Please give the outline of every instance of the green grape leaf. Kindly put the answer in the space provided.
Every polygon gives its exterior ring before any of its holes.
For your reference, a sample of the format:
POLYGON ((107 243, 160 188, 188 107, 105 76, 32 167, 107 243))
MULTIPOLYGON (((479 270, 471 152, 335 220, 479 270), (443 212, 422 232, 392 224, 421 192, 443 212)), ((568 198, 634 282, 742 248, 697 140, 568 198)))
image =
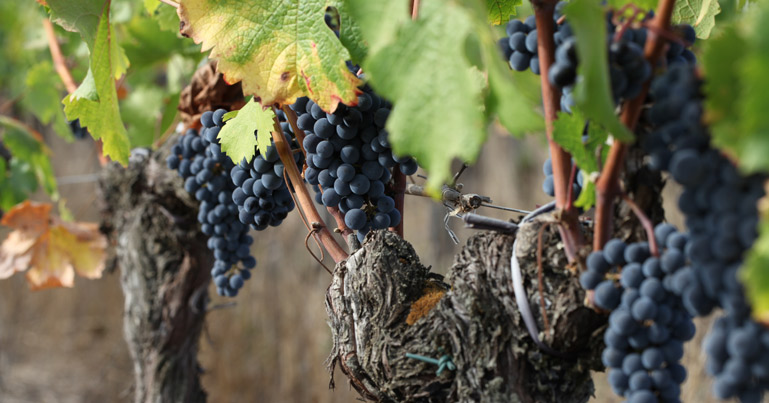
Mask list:
POLYGON ((678 0, 675 4, 672 17, 672 23, 677 24, 685 23, 694 26, 698 38, 707 39, 715 26, 715 16, 721 12, 721 9, 718 0, 678 0))
POLYGON ((122 116, 127 126, 127 132, 130 142, 133 147, 147 147, 151 146, 155 139, 160 133, 161 128, 159 124, 165 103, 163 90, 156 86, 144 85, 133 89, 121 103, 122 116))
POLYGON ((534 111, 541 104, 539 86, 537 86, 537 96, 531 98, 527 92, 526 76, 518 74, 513 74, 508 64, 504 62, 499 52, 495 35, 486 22, 484 10, 473 0, 462 0, 466 9, 474 13, 472 20, 474 24, 473 33, 469 35, 466 41, 466 54, 469 59, 478 59, 477 66, 482 69, 486 69, 487 80, 482 81, 480 85, 489 86, 485 92, 486 115, 487 119, 493 116, 497 117, 502 125, 511 133, 519 136, 525 133, 540 131, 544 128, 544 119, 534 111), (473 57, 474 53, 478 53, 478 57, 473 57))
POLYGON ((554 141, 571 154, 577 166, 588 173, 597 172, 598 166, 593 150, 588 150, 586 143, 583 143, 582 138, 585 128, 586 121, 583 116, 575 111, 572 115, 564 112, 558 112, 558 117, 554 124, 552 136, 554 141))
POLYGON ((392 101, 395 106, 387 122, 387 128, 395 153, 413 155, 430 174, 428 187, 434 190, 450 178, 450 164, 455 157, 467 162, 474 161, 487 135, 487 124, 493 114, 498 112, 503 123, 512 133, 542 127, 542 120, 534 113, 531 103, 522 101, 512 74, 500 58, 491 29, 488 25, 486 9, 476 2, 463 0, 451 1, 429 0, 420 2, 419 17, 414 22, 409 16, 408 1, 372 2, 365 0, 347 0, 351 13, 359 19, 363 35, 369 45, 369 55, 364 64, 364 71, 378 94, 392 101))
POLYGON ((161 2, 158 0, 143 0, 145 10, 150 14, 152 14, 161 6, 161 2))
POLYGON ((758 226, 759 236, 750 250, 745 260, 744 266, 739 270, 739 276, 745 289, 748 298, 752 307, 752 313, 755 319, 765 324, 769 324, 769 270, 766 269, 769 267, 769 210, 768 201, 765 197, 760 203, 762 212, 760 221, 758 226))
POLYGON ((726 27, 716 36, 708 40, 702 59, 704 69, 708 78, 705 85, 707 118, 713 135, 714 144, 733 156, 742 170, 749 173, 759 171, 769 172, 769 161, 766 157, 769 153, 769 114, 765 113, 769 105, 769 78, 765 75, 769 66, 769 41, 765 40, 769 32, 769 6, 753 14, 745 21, 740 21, 740 25, 726 27))
POLYGON ((144 7, 157 23, 161 30, 171 32, 175 34, 179 34, 179 18, 174 7, 165 4, 161 4, 159 0, 145 0, 145 4, 150 4, 144 7))
MULTIPOLYGON (((122 25, 125 36, 123 41, 121 41, 121 45, 132 64, 132 67, 138 70, 168 61, 169 57, 183 49, 190 44, 188 40, 179 36, 178 33, 162 30, 157 21, 149 18, 134 18, 128 23, 122 25)), ((166 5, 162 6, 171 8, 166 5)))
POLYGON ((343 0, 337 0, 336 5, 337 10, 340 20, 339 34, 339 39, 344 46, 349 52, 353 63, 358 64, 362 63, 368 51, 366 43, 363 40, 361 29, 356 19, 352 18, 350 11, 343 0))
POLYGON ((632 4, 636 6, 642 10, 652 10, 656 9, 659 0, 609 0, 608 3, 609 6, 615 9, 619 9, 627 5, 632 4))
POLYGON ((596 196, 595 183, 591 177, 584 177, 582 190, 577 198, 574 202, 574 206, 581 208, 586 211, 593 207, 596 203, 596 196))
MULTIPOLYGON (((394 152, 400 155, 412 155, 430 174, 430 187, 437 188, 450 178, 450 165, 453 158, 457 157, 465 161, 472 161, 477 155, 486 137, 482 95, 483 89, 478 74, 465 55, 464 42, 474 27, 465 10, 455 2, 442 2, 438 0, 427 0, 420 3, 419 18, 403 25, 395 38, 376 53, 372 53, 364 64, 364 70, 379 94, 391 100, 395 106, 388 119, 387 126, 394 152)), ((355 0, 351 4, 370 2, 367 0, 355 0)), ((393 18, 382 15, 384 21, 393 18)), ((397 8, 390 6, 388 12, 397 8)), ((402 3, 409 3, 404 0, 397 0, 402 3)))
POLYGON ((27 71, 26 84, 27 88, 21 102, 24 107, 29 110, 44 124, 53 123, 53 129, 59 136, 70 142, 75 139, 67 123, 60 100, 62 86, 58 76, 54 70, 52 65, 49 61, 44 61, 33 66, 27 71))
POLYGON ((24 195, 19 201, 17 197, 13 197, 17 202, 26 198, 28 194, 37 189, 39 184, 43 189, 54 201, 59 198, 57 186, 50 159, 51 151, 43 142, 39 134, 35 135, 31 133, 29 128, 7 117, 0 116, 0 126, 6 128, 1 139, 12 155, 11 189, 18 185, 16 196, 24 195), (13 165, 18 159, 18 165, 13 165))
POLYGON ((489 22, 495 25, 499 25, 508 22, 510 18, 517 15, 517 11, 516 7, 522 5, 522 0, 486 0, 486 4, 488 19, 489 22))
POLYGON ((748 45, 748 49, 739 65, 739 80, 742 90, 741 97, 734 99, 739 112, 740 135, 744 138, 741 144, 733 143, 731 139, 721 138, 717 144, 721 146, 732 147, 737 146, 737 154, 741 167, 748 171, 759 171, 769 172, 769 115, 767 111, 769 107, 769 77, 767 73, 769 66, 769 42, 766 37, 769 33, 769 7, 764 4, 763 9, 753 15, 754 23, 744 25, 748 45))
POLYGON ((274 127, 274 113, 271 108, 264 109, 261 104, 252 99, 243 106, 234 117, 230 118, 221 130, 218 136, 223 152, 231 158, 234 163, 239 163, 244 159, 249 163, 254 157, 257 149, 264 150, 271 145, 271 133, 274 127))
MULTIPOLYGON (((16 159, 12 159, 9 167, 5 167, 6 175, 0 179, 0 208, 7 211, 15 205, 23 201, 28 199, 30 194, 38 189, 38 183, 32 166, 29 162, 16 159)), ((5 165, 5 160, 2 160, 2 164, 5 165)))
POLYGON ((345 0, 345 6, 348 11, 354 20, 358 21, 362 36, 368 45, 368 51, 373 54, 377 52, 390 43, 398 35, 398 31, 411 20, 410 15, 409 2, 401 0, 387 1, 379 1, 345 0))
POLYGON ((225 113, 222 117, 222 121, 225 122, 229 121, 230 119, 234 118, 238 115, 239 111, 240 110, 236 110, 225 113))
MULTIPOLYGON (((306 95, 312 99, 325 111, 334 111, 340 102, 350 105, 356 105, 360 80, 348 70, 345 61, 350 59, 350 54, 331 29, 326 26, 324 19, 326 7, 334 5, 341 14, 345 9, 340 2, 320 0, 283 1, 265 0, 246 2, 231 0, 218 1, 210 0, 183 0, 178 11, 182 24, 182 33, 202 45, 202 51, 211 50, 210 57, 219 60, 218 67, 229 83, 242 82, 244 94, 253 95, 264 105, 293 103, 297 97, 306 95)), ((340 20, 347 21, 348 16, 342 15, 340 20)))
POLYGON ((113 63, 116 59, 111 55, 115 48, 111 40, 113 31, 109 21, 109 0, 104 5, 103 10, 91 51, 90 62, 90 73, 91 79, 86 78, 77 91, 64 99, 65 112, 69 120, 80 119, 81 126, 86 127, 95 139, 103 139, 103 153, 121 164, 127 164, 130 151, 130 143, 120 115, 118 100, 115 84, 113 63), (93 99, 94 89, 98 99, 93 99))
POLYGON ((83 98, 92 101, 98 101, 99 97, 98 92, 96 87, 96 83, 91 69, 89 68, 84 79, 74 93, 71 94, 71 98, 78 99, 83 98))
POLYGON ((607 43, 604 11, 598 3, 592 0, 574 0, 564 8, 576 36, 578 57, 580 61, 578 72, 581 79, 577 83, 574 90, 575 103, 588 119, 603 126, 619 141, 628 142, 633 140, 634 136, 620 121, 616 115, 609 82, 607 46, 595 46, 595 44, 607 43))
POLYGON ((124 51, 114 39, 116 35, 113 27, 109 22, 110 0, 51 0, 47 2, 51 12, 51 19, 68 31, 78 32, 86 43, 92 55, 92 59, 98 45, 96 41, 102 23, 105 19, 105 9, 108 32, 105 36, 108 47, 103 53, 109 58, 111 75, 116 79, 120 78, 127 70, 129 63, 124 51))
POLYGON ((594 205, 595 201, 594 184, 591 180, 598 172, 606 153, 601 156, 601 164, 599 164, 598 152, 600 148, 603 152, 609 149, 604 146, 609 134, 601 127, 594 124, 588 125, 587 141, 583 142, 583 136, 587 121, 578 110, 574 110, 572 115, 559 111, 558 118, 554 123, 553 140, 571 154, 576 164, 580 169, 583 176, 584 187, 579 197, 575 202, 575 206, 588 209, 594 205))

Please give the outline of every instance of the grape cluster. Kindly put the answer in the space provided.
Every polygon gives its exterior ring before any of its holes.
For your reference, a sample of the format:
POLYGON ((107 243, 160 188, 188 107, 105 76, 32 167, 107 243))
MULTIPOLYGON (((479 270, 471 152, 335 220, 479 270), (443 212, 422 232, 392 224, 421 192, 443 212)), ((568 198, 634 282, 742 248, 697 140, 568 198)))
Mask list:
MULTIPOLYGON (((552 164, 552 160, 549 156, 543 165, 543 171, 545 178, 542 185, 543 191, 551 197, 555 197, 555 189, 553 171, 552 164)), ((575 182, 572 188, 572 193, 574 198, 578 197, 584 185, 583 175, 581 170, 577 169, 575 182)))
MULTIPOLYGON (((612 93, 615 103, 636 97, 640 92, 644 83, 651 75, 652 69, 649 63, 645 60, 643 52, 647 36, 647 28, 620 28, 613 21, 614 15, 611 11, 606 13, 607 32, 611 39, 608 44, 608 61, 612 93), (622 33, 616 39, 618 31, 622 33)), ((574 104, 573 87, 577 79, 577 68, 579 63, 576 48, 576 39, 568 22, 565 20, 555 26, 554 41, 556 46, 554 63, 550 67, 548 75, 551 84, 562 90, 561 109, 570 113, 574 104)), ((537 55, 536 21, 532 15, 523 22, 516 19, 510 20, 506 26, 507 36, 499 40, 499 47, 512 68, 517 71, 530 70, 539 75, 539 60, 537 55)), ((673 31, 682 40, 669 42, 666 58, 667 65, 692 64, 696 63, 696 56, 685 46, 691 46, 696 40, 695 29, 689 25, 684 24, 673 27, 673 31)), ((554 15, 556 21, 561 20, 563 6, 567 3, 561 2, 557 5, 554 15)), ((644 21, 652 18, 654 12, 649 12, 644 21)))
POLYGON ((691 316, 682 303, 678 292, 689 283, 685 273, 691 270, 686 264, 684 251, 689 240, 687 235, 679 232, 667 224, 661 224, 656 228, 655 237, 662 253, 659 257, 651 256, 648 242, 627 244, 617 239, 610 240, 602 251, 591 252, 587 260, 587 270, 579 277, 582 287, 594 291, 594 302, 597 307, 610 311, 609 326, 604 335, 605 347, 602 356, 603 364, 610 368, 608 376, 611 387, 618 395, 626 397, 629 402, 679 402, 680 384, 686 379, 686 370, 680 363, 683 353, 683 344, 694 336, 695 328, 691 316), (613 278, 619 277, 618 283, 612 279, 606 279, 608 273, 613 278))
POLYGON ((233 200, 233 192, 237 189, 230 176, 234 163, 222 151, 217 137, 224 124, 222 118, 226 111, 221 109, 214 112, 209 111, 202 114, 200 120, 202 127, 199 135, 194 129, 188 130, 172 147, 167 162, 168 168, 177 170, 180 176, 185 179, 184 188, 200 202, 198 218, 203 233, 208 236, 208 247, 213 250, 215 261, 211 273, 219 295, 234 297, 251 274, 249 270, 256 266, 256 259, 250 255, 250 246, 254 240, 248 233, 249 227, 238 220, 238 207, 233 200))
POLYGON ((297 125, 307 133, 303 145, 306 152, 307 166, 303 176, 316 192, 316 201, 327 207, 338 207, 344 217, 345 224, 351 229, 356 230, 359 240, 363 239, 369 230, 396 226, 402 219, 386 186, 392 177, 391 169, 398 169, 406 175, 413 175, 418 169, 416 161, 408 156, 401 157, 393 154, 385 127, 391 108, 388 102, 378 96, 365 85, 358 99, 358 106, 351 107, 340 104, 335 113, 325 113, 315 102, 301 97, 291 107, 298 114, 297 125))
POLYGON ((654 103, 645 117, 654 128, 643 140, 643 145, 650 154, 650 165, 654 168, 667 171, 684 189, 678 201, 679 208, 686 215, 686 224, 693 236, 685 251, 692 266, 686 273, 687 285, 680 290, 684 304, 692 314, 706 315, 716 308, 723 308, 725 316, 719 320, 706 338, 705 349, 708 355, 707 369, 715 378, 713 390, 715 396, 722 399, 737 397, 744 402, 760 402, 763 389, 769 387, 769 330, 759 325, 751 319, 751 309, 737 275, 746 251, 752 246, 757 236, 758 213, 757 202, 764 194, 765 175, 742 176, 731 161, 710 146, 709 134, 702 121, 702 102, 701 83, 690 66, 678 64, 652 82, 651 93, 654 103))
MULTIPOLYGON (((525 71, 529 68, 534 74, 539 75, 540 71, 538 53, 538 45, 536 21, 534 16, 530 16, 524 21, 513 19, 506 24, 506 32, 507 36, 499 40, 498 45, 504 56, 508 61, 511 68, 517 71, 525 71)), ((555 24, 554 39, 557 47, 566 39, 572 37, 573 34, 569 23, 555 24)), ((561 2, 555 7, 554 20, 558 21, 562 15, 563 6, 567 3, 561 2)))
POLYGON ((530 16, 524 21, 514 19, 510 20, 506 26, 507 37, 500 39, 499 45, 505 57, 509 62, 511 68, 517 71, 525 71, 529 68, 535 74, 539 75, 539 60, 537 56, 537 35, 536 24, 534 16, 530 16))
MULTIPOLYGON (((232 198, 238 207, 240 221, 254 229, 260 231, 272 226, 278 226, 295 207, 291 193, 284 180, 284 166, 279 157, 274 141, 266 150, 257 152, 254 158, 249 162, 244 160, 231 170, 231 179, 236 187, 232 193, 232 198)), ((298 145, 293 141, 288 123, 282 122, 281 126, 285 137, 292 150, 299 150, 298 145)), ((299 165, 302 161, 301 153, 294 153, 295 162, 299 165)), ((278 114, 279 119, 284 120, 284 116, 280 110, 278 114)))

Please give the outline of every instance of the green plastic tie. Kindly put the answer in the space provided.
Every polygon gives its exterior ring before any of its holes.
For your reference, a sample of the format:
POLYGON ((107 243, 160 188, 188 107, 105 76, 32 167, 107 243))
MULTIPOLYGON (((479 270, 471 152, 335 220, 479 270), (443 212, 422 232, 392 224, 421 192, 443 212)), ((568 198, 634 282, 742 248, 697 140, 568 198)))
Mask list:
POLYGON ((408 358, 415 359, 431 364, 436 365, 439 367, 435 374, 439 376, 446 368, 451 371, 456 370, 456 366, 453 362, 450 355, 443 355, 440 359, 436 359, 418 354, 407 353, 404 355, 408 358))

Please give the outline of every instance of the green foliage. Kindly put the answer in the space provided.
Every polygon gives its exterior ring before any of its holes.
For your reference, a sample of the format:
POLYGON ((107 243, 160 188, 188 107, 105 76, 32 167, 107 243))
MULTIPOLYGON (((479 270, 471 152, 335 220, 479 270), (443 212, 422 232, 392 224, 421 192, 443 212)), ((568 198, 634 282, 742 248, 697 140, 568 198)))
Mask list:
POLYGON ((121 104, 122 115, 129 124, 127 129, 127 133, 132 147, 150 147, 159 133, 158 127, 161 120, 165 102, 163 90, 157 87, 148 85, 144 85, 131 91, 127 97, 121 104))
POLYGON ((590 178, 599 172, 599 162, 604 159, 609 147, 603 147, 600 161, 598 156, 599 148, 604 146, 608 137, 608 133, 597 125, 589 125, 586 119, 577 111, 571 115, 560 111, 557 119, 554 123, 553 140, 572 155, 573 159, 582 172, 585 186, 575 204, 576 206, 588 209, 595 204, 595 197, 594 184, 590 178), (587 141, 583 142, 582 138, 585 131, 587 125, 587 141))
POLYGON ((672 22, 676 24, 685 23, 694 26, 698 38, 705 39, 709 37, 715 25, 715 16, 721 12, 721 9, 718 0, 678 0, 673 11, 672 22))
POLYGON ((24 200, 40 186, 50 196, 55 200, 59 197, 54 175, 49 159, 50 150, 30 133, 29 128, 7 117, 0 116, 0 127, 2 127, 2 141, 12 155, 10 166, 6 165, 5 159, 0 158, 0 208, 7 210, 16 204, 24 200))
POLYGON ((48 0, 48 5, 51 11, 51 18, 65 29, 79 33, 91 52, 91 69, 95 69, 94 64, 109 64, 111 77, 115 79, 120 78, 127 70, 129 62, 124 52, 115 39, 115 31, 110 22, 110 10, 111 0, 48 0), (97 43, 100 38, 101 42, 97 43))
POLYGON ((67 123, 60 101, 63 86, 55 72, 52 65, 49 61, 43 61, 31 67, 27 73, 25 83, 27 88, 21 101, 23 106, 30 111, 44 124, 53 123, 53 127, 57 134, 68 141, 73 141, 74 137, 67 123))
MULTIPOLYGON (((158 64, 167 62, 170 56, 178 53, 188 57, 199 59, 199 46, 191 46, 191 41, 179 36, 178 33, 165 31, 161 28, 156 20, 141 17, 137 17, 124 24, 125 37, 121 41, 121 45, 132 64, 132 69, 144 69, 153 67, 158 64)), ((171 7, 163 5, 164 10, 171 7)))
MULTIPOLYGON (((120 114, 114 76, 123 67, 115 67, 114 63, 121 58, 113 55, 117 45, 111 40, 113 31, 109 21, 109 0, 103 8, 97 31, 90 47, 91 51, 90 65, 93 80, 85 80, 78 91, 64 99, 65 111, 69 120, 79 119, 82 126, 86 127, 95 139, 103 138, 103 150, 105 155, 122 164, 127 164, 130 151, 130 144, 126 130, 122 122, 120 114), (89 97, 81 97, 81 93, 88 93, 89 97), (94 93, 98 98, 94 99, 94 93)), ((88 20, 91 15, 86 13, 82 16, 81 20, 88 20)), ((81 32, 84 38, 89 37, 91 32, 81 32)))
POLYGON ((769 265, 769 213, 764 205, 764 209, 759 226, 759 237, 755 242, 746 259, 745 264, 740 270, 740 278, 744 286, 752 307, 752 314, 758 320, 764 323, 769 323, 769 270, 766 269, 769 265))
POLYGON ((602 125, 618 140, 627 142, 634 138, 633 134, 620 122, 615 113, 615 108, 611 93, 607 61, 608 59, 606 46, 595 46, 595 44, 602 44, 607 42, 606 33, 604 11, 597 3, 591 0, 574 0, 564 8, 577 39, 577 50, 579 62, 578 73, 581 78, 576 84, 574 92, 575 101, 578 109, 584 112, 585 116, 593 122, 602 125))
MULTIPOLYGON (((203 45, 203 51, 211 50, 210 57, 219 61, 218 68, 230 83, 241 81, 245 95, 254 95, 264 105, 293 103, 298 97, 306 95, 315 101, 323 110, 330 112, 335 110, 339 102, 352 105, 357 101, 359 80, 348 70, 345 61, 350 59, 350 54, 333 32, 326 25, 324 19, 326 7, 338 4, 321 0, 305 0, 293 2, 262 0, 247 2, 239 1, 189 0, 180 4, 179 13, 184 26, 183 32, 203 45)), ((347 40, 353 41, 353 31, 345 31, 347 40)), ((341 13, 347 10, 339 4, 337 10, 341 13)), ((341 20, 346 21, 348 16, 342 15, 341 20)))
POLYGON ((720 34, 708 41, 702 60, 708 78, 705 89, 707 94, 706 101, 707 115, 716 145, 734 156, 743 170, 747 172, 769 171, 769 161, 766 157, 769 153, 769 116, 766 112, 769 108, 769 78, 766 73, 769 69, 769 8, 765 4, 761 10, 748 18, 737 21, 733 26, 726 27, 720 34))
POLYGON ((613 8, 618 9, 627 5, 632 4, 643 10, 649 10, 656 9, 659 0, 608 0, 608 5, 613 8))
POLYGON ((362 38, 361 28, 357 20, 351 16, 350 12, 344 0, 336 0, 334 4, 340 20, 339 39, 345 48, 349 51, 351 60, 354 64, 361 64, 367 53, 367 46, 362 38))
POLYGON ((517 15, 517 7, 522 4, 522 0, 486 0, 486 5, 489 22, 495 25, 499 25, 505 23, 510 20, 510 18, 517 15))
POLYGON ((218 136, 223 152, 231 158, 233 162, 238 163, 245 159, 248 163, 254 158, 256 150, 264 150, 271 145, 271 134, 275 115, 271 108, 264 109, 261 104, 252 99, 231 118, 227 120, 227 124, 222 128, 218 136))
POLYGON ((450 178, 450 163, 455 158, 470 162, 474 161, 487 135, 486 126, 492 116, 498 114, 503 125, 514 133, 536 130, 542 127, 542 118, 534 114, 532 102, 520 94, 510 71, 500 59, 493 33, 488 25, 486 10, 474 1, 446 1, 430 0, 421 2, 418 19, 410 20, 407 0, 377 3, 363 0, 347 0, 352 14, 359 19, 363 36, 369 45, 369 56, 364 62, 364 70, 372 85, 379 94, 391 100, 395 106, 388 121, 387 127, 395 153, 413 155, 430 174, 429 186, 434 190, 450 178))

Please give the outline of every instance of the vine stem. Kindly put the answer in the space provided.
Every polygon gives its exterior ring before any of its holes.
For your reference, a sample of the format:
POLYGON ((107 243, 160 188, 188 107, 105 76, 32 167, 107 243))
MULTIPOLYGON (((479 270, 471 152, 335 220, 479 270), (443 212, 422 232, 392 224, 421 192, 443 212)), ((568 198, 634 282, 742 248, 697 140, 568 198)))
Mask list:
POLYGON ((353 252, 353 246, 349 242, 349 236, 354 234, 353 230, 346 226, 344 220, 344 216, 341 212, 338 207, 327 207, 328 212, 330 213, 335 220, 337 225, 337 230, 334 231, 341 234, 348 244, 348 248, 353 252))
POLYGON ((75 93, 77 86, 66 64, 57 39, 55 33, 53 25, 48 18, 43 18, 43 25, 49 46, 50 53, 51 53, 55 69, 63 82, 69 94, 75 93))
MULTIPOLYGON (((43 25, 55 69, 63 82, 67 90, 68 94, 72 94, 77 90, 77 86, 71 73, 67 66, 57 39, 55 33, 53 25, 48 18, 43 18, 43 25)), ((95 141, 95 146, 99 162, 102 167, 106 166, 108 162, 107 158, 103 155, 103 144, 101 139, 95 141)))
MULTIPOLYGON (((304 131, 299 128, 297 124, 297 116, 295 111, 286 105, 282 105, 282 109, 293 131, 302 153, 306 158, 307 154, 303 144, 305 136, 304 131)), ((353 252, 354 246, 349 241, 349 235, 354 234, 354 232, 346 226, 343 216, 337 207, 327 207, 328 212, 330 213, 335 220, 338 228, 338 232, 343 235, 344 239, 347 241, 349 250, 353 252)))
POLYGON ((403 237, 404 231, 404 227, 405 193, 407 181, 406 175, 401 172, 400 167, 400 163, 394 167, 394 183, 393 190, 394 192, 393 197, 395 204, 395 208, 401 213, 401 219, 396 227, 390 227, 401 237, 403 237))
POLYGON ((625 203, 629 206, 641 223, 643 228, 645 229, 649 245, 651 255, 654 256, 659 257, 659 251, 654 232, 654 227, 652 222, 639 206, 626 194, 622 193, 622 197, 625 203))
POLYGON ((177 9, 180 7, 180 4, 171 0, 159 0, 160 2, 171 6, 177 9))
POLYGON ((273 119, 274 121, 274 129, 272 133, 272 137, 290 181, 296 194, 298 203, 313 227, 318 226, 318 230, 313 232, 313 235, 320 244, 326 249, 333 260, 337 263, 347 258, 348 255, 339 244, 328 229, 315 207, 312 199, 303 183, 302 177, 297 167, 291 150, 283 134, 276 114, 273 119))
MULTIPOLYGON (((600 177, 596 185, 596 196, 595 227, 593 245, 593 250, 600 250, 612 235, 613 227, 613 202, 620 192, 619 179, 624 167, 624 162, 629 144, 615 140, 610 149, 609 154, 600 177)), ((654 19, 650 22, 644 51, 646 60, 654 67, 665 49, 665 39, 661 32, 666 32, 669 28, 675 3, 675 0, 660 0, 654 19)), ((640 117, 641 111, 649 89, 650 84, 648 80, 643 86, 640 94, 625 105, 621 117, 622 122, 632 133, 640 117)))
POLYGON ((282 109, 293 131, 300 148, 306 159, 306 151, 303 144, 305 136, 304 131, 299 128, 297 124, 297 115, 295 111, 286 105, 283 105, 282 109))
POLYGON ((550 66, 554 63, 555 46, 554 37, 555 23, 553 19, 554 9, 559 0, 531 0, 534 9, 537 28, 538 52, 539 57, 543 104, 544 104, 546 133, 552 162, 554 181, 556 208, 560 210, 559 231, 564 243, 564 249, 569 261, 573 263, 577 258, 577 250, 583 241, 578 220, 578 215, 569 198, 571 194, 569 180, 572 168, 571 155, 557 144, 553 139, 554 122, 557 118, 557 114, 560 108, 561 91, 550 83, 548 75, 550 66))

